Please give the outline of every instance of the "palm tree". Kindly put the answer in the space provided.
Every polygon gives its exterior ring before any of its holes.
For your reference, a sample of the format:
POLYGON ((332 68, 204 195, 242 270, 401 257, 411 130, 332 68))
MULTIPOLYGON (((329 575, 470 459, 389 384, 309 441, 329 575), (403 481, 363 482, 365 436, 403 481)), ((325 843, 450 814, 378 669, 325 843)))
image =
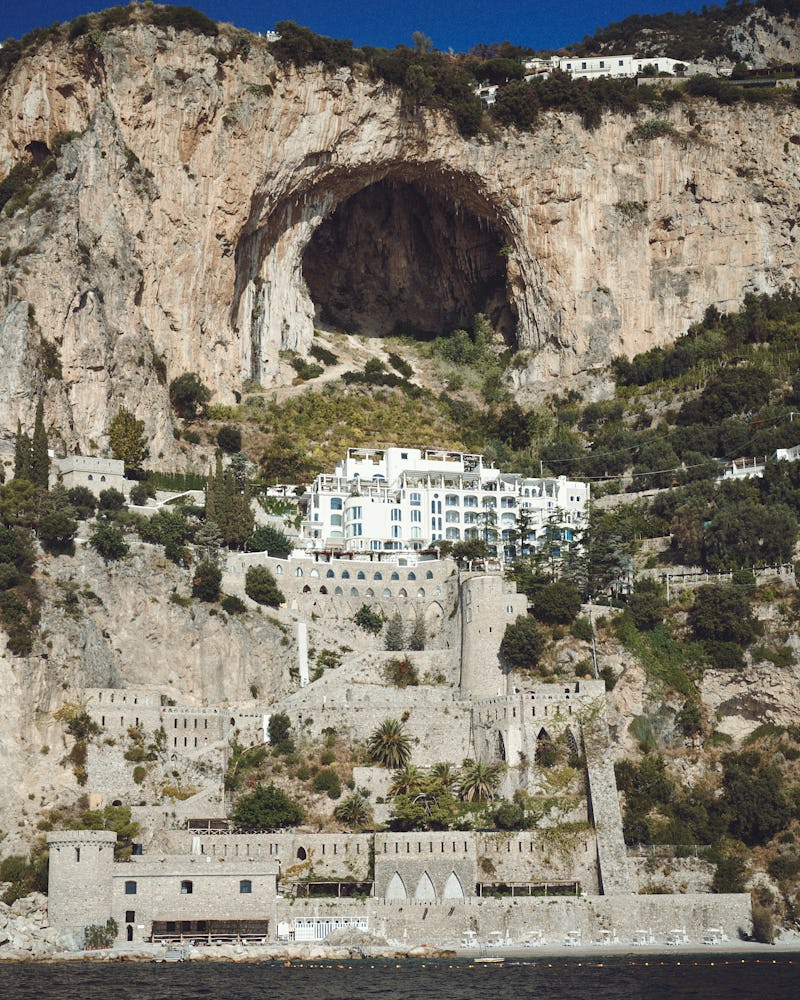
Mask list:
POLYGON ((404 767, 394 772, 390 786, 387 793, 390 798, 400 794, 409 794, 418 790, 425 777, 421 769, 415 765, 407 763, 404 767))
POLYGON ((456 784, 458 777, 456 769, 452 763, 448 761, 438 762, 431 767, 431 776, 441 783, 443 787, 449 791, 453 789, 456 784))
POLYGON ((491 801, 497 789, 503 769, 503 765, 496 762, 488 763, 479 760, 465 759, 463 762, 459 790, 460 798, 465 801, 491 801))
POLYGON ((352 828, 363 828, 371 821, 371 811, 367 799, 359 791, 345 798, 334 810, 334 817, 341 822, 352 828))
POLYGON ((401 723, 394 719, 385 719, 367 740, 367 750, 369 758, 374 762, 386 768, 397 769, 403 768, 408 762, 411 756, 411 742, 404 730, 401 723))

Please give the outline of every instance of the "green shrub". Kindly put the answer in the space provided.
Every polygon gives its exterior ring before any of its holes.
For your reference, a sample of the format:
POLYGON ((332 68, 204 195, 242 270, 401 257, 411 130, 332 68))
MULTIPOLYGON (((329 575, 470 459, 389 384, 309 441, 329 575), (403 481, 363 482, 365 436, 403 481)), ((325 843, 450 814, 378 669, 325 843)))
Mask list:
POLYGON ((253 792, 240 798, 235 805, 232 816, 235 827, 245 830, 264 830, 280 829, 296 826, 303 821, 303 811, 300 805, 273 784, 264 787, 260 786, 253 792))
POLYGON ((169 387, 169 397, 174 410, 181 417, 188 420, 204 414, 206 405, 211 397, 211 392, 202 382, 196 372, 190 372, 183 374, 172 380, 169 387))
POLYGON ((203 560, 196 566, 192 584, 192 595, 205 602, 215 602, 219 597, 222 574, 218 566, 209 560, 203 560))
POLYGON ((241 451, 242 441, 241 430, 237 427, 231 425, 225 424, 217 431, 216 440, 218 445, 226 454, 233 454, 241 451))
POLYGON ((592 625, 588 617, 580 616, 575 619, 572 625, 571 631, 573 636, 578 639, 585 642, 591 642, 593 637, 593 632, 592 625))
POLYGON ((268 727, 268 733, 270 745, 279 753, 286 755, 294 752, 295 748, 294 740, 291 735, 291 723, 289 717, 286 713, 281 712, 270 715, 268 727))
POLYGON ((332 366, 338 363, 338 357, 332 352, 316 344, 312 344, 308 352, 318 361, 327 366, 332 366))
POLYGON ((389 682, 397 687, 404 688, 410 686, 417 686, 419 683, 418 671, 412 662, 406 657, 402 658, 393 658, 387 661, 384 667, 384 675, 389 682))
POLYGON ((220 602, 222 609, 230 615, 244 613, 246 610, 246 605, 240 598, 234 595, 223 595, 220 602))
POLYGON ((89 544, 106 562, 117 561, 127 554, 128 546, 119 527, 112 523, 105 521, 99 521, 90 535, 89 544))
POLYGON ((363 604, 355 615, 353 620, 358 627, 371 634, 376 635, 382 631, 384 620, 381 614, 373 611, 368 605, 363 604))
POLYGON ((134 783, 141 786, 146 776, 147 770, 142 764, 137 764, 133 770, 132 776, 134 783))
POLYGON ((555 581, 540 588, 534 600, 534 615, 538 619, 549 624, 561 624, 566 625, 572 623, 576 617, 581 607, 581 597, 579 591, 572 585, 563 581, 555 581))
POLYGON ((125 498, 122 492, 113 487, 101 491, 99 495, 99 509, 106 511, 115 511, 122 510, 125 506, 125 498))
POLYGON ((546 640, 541 630, 532 617, 520 615, 515 622, 507 624, 500 648, 500 655, 509 666, 519 669, 531 669, 535 668, 546 646, 546 640))
POLYGON ((258 604, 276 608, 285 601, 285 597, 278 587, 275 578, 269 569, 264 566, 252 566, 247 569, 245 579, 245 593, 258 604))
POLYGON ((292 543, 285 533, 272 525, 260 525, 245 543, 245 550, 251 552, 265 551, 271 556, 278 558, 285 558, 292 552, 292 543))
POLYGON ((326 792, 331 799, 337 799, 341 797, 342 791, 339 777, 336 771, 332 768, 326 767, 317 772, 313 780, 313 787, 316 792, 326 792))
POLYGON ((648 141, 673 134, 675 130, 672 122, 667 120, 657 119, 652 119, 639 123, 627 134, 628 141, 648 141))

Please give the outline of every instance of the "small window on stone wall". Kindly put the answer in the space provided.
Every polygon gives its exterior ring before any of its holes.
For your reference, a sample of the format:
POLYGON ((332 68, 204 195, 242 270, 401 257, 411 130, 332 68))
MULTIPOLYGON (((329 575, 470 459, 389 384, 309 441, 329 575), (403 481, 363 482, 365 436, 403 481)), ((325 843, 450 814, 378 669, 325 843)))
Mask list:
POLYGON ((126 923, 133 923, 135 919, 135 911, 126 911, 125 920, 126 923))
POLYGON ((252 894, 252 884, 251 880, 244 879, 240 881, 239 886, 239 890, 240 894, 252 894))
POLYGON ((125 895, 133 895, 137 894, 137 881, 130 880, 125 882, 125 895))
POLYGON ((190 880, 181 880, 181 894, 193 894, 193 882, 190 880))

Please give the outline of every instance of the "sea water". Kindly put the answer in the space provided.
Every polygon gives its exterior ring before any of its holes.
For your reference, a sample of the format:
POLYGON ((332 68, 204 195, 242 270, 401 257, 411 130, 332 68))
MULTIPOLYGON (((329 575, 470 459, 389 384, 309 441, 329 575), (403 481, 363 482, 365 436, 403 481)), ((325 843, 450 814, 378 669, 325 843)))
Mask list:
POLYGON ((749 955, 617 956, 610 959, 531 959, 487 966, 466 961, 421 961, 356 960, 295 963, 263 962, 248 964, 197 962, 180 965, 151 964, 91 963, 0 964, 0 999, 7 1000, 289 1000, 567 1000, 800 1000, 800 955, 753 956, 749 955))

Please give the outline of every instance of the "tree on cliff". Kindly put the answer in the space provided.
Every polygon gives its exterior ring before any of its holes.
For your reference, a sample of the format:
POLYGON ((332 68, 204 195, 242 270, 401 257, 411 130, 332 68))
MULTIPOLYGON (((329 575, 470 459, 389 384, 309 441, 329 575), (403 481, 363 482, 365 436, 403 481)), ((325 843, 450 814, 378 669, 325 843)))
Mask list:
POLYGON ((285 601, 285 596, 278 587, 274 576, 266 566, 249 566, 246 572, 245 583, 245 591, 248 597, 262 605, 277 607, 285 601))
POLYGON ((242 549, 253 532, 254 516, 250 503, 250 497, 248 489, 239 486, 231 469, 223 469, 221 452, 217 451, 215 472, 207 479, 206 492, 205 517, 207 521, 213 521, 220 529, 224 543, 231 548, 242 549))
POLYGON ((211 392, 204 384, 196 372, 188 372, 177 377, 170 383, 169 390, 170 401, 176 413, 181 417, 188 420, 193 419, 199 415, 204 417, 205 411, 205 404, 211 399, 211 392))
POLYGON ((89 541, 90 546, 104 559, 106 563, 120 559, 128 553, 128 546, 125 541, 122 532, 118 526, 108 521, 99 521, 91 534, 89 541))
POLYGON ((110 445, 113 457, 124 462, 126 470, 140 468, 147 451, 144 433, 144 422, 137 419, 132 412, 122 406, 110 423, 109 437, 110 445))
POLYGON ((37 405, 31 451, 30 479, 37 488, 46 491, 49 485, 49 472, 50 466, 48 438, 44 427, 43 412, 43 400, 40 395, 37 405))
POLYGON ((515 622, 507 625, 500 647, 500 654, 505 663, 511 667, 532 669, 536 666, 546 645, 546 640, 544 635, 533 619, 527 616, 519 615, 515 622))

